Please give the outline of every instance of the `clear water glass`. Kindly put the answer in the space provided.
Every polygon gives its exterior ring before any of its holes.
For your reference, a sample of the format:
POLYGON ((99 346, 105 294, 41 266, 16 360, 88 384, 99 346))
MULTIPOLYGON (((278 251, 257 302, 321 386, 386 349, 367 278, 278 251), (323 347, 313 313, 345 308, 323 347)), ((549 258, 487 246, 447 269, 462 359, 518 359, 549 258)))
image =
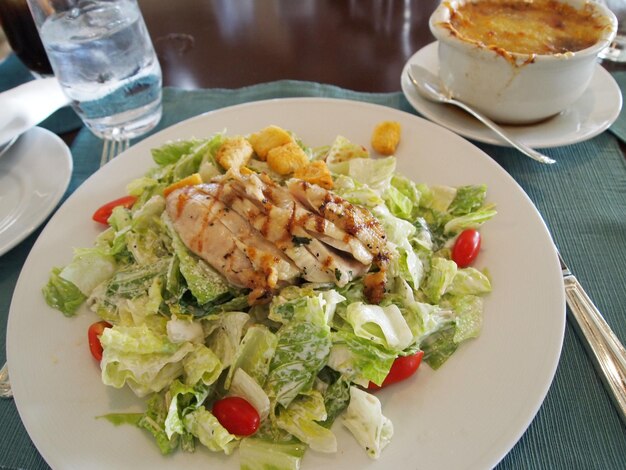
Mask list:
POLYGON ((72 106, 88 128, 97 136, 104 139, 121 140, 129 139, 146 133, 157 125, 161 117, 162 74, 161 69, 142 15, 136 0, 28 0, 29 5, 54 73, 71 102, 72 106))

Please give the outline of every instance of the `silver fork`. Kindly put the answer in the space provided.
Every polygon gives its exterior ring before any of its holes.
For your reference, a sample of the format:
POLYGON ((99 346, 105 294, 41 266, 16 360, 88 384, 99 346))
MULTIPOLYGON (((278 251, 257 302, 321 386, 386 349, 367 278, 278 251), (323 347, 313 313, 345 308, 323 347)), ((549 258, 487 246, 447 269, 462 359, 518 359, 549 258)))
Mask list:
POLYGON ((121 153, 129 148, 129 139, 123 139, 105 138, 103 141, 103 147, 100 164, 101 167, 110 161, 115 157, 121 153))

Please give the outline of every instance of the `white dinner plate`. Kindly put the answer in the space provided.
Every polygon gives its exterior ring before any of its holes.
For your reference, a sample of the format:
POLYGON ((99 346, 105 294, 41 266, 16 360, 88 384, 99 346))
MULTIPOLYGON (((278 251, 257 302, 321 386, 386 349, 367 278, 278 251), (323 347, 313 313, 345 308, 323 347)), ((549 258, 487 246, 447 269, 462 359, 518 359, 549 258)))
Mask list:
MULTIPOLYGON (((532 125, 502 126, 512 138, 536 148, 547 148, 568 145, 588 140, 606 130, 618 117, 622 106, 622 96, 619 87, 609 72, 598 64, 590 85, 582 96, 565 111, 547 120, 532 125)), ((401 79, 402 90, 409 103, 423 116, 463 136, 476 141, 503 146, 509 145, 473 117, 456 107, 435 103, 422 98, 417 92, 407 76, 407 70, 410 64, 418 64, 437 75, 439 70, 438 42, 433 42, 418 51, 408 60, 403 69, 401 79)))
POLYGON ((90 220, 96 207, 125 193, 126 184, 152 166, 150 150, 172 139, 210 136, 225 129, 231 135, 251 133, 273 123, 290 130, 310 146, 329 145, 338 134, 368 146, 374 125, 383 120, 396 120, 403 126, 402 140, 397 153, 399 171, 417 181, 453 185, 488 183, 488 199, 497 205, 498 215, 483 227, 483 246, 477 267, 489 269, 495 291, 486 298, 484 328, 479 338, 461 346, 455 355, 437 372, 423 366, 414 378, 379 392, 384 414, 393 421, 395 436, 378 461, 371 461, 338 419, 334 427, 340 448, 336 454, 322 454, 309 450, 304 457, 302 469, 392 468, 433 469, 483 469, 492 467, 514 446, 538 411, 554 376, 561 349, 566 320, 563 286, 554 246, 542 218, 520 186, 487 155, 452 132, 413 115, 385 107, 358 102, 328 99, 301 98, 257 102, 218 110, 177 124, 135 145, 91 176, 59 209, 33 247, 17 283, 9 315, 7 349, 15 400, 21 417, 36 447, 53 469, 117 469, 121 468, 162 469, 239 469, 238 456, 214 455, 199 445, 195 455, 182 452, 164 458, 147 432, 128 425, 117 427, 97 416, 113 412, 143 411, 143 403, 127 389, 118 390, 101 385, 98 367, 87 349, 86 330, 97 317, 84 308, 72 320, 49 308, 39 293, 52 267, 69 263, 74 247, 91 246, 102 227, 90 220))
POLYGON ((62 140, 50 131, 40 128, 34 128, 21 136, 17 141, 0 159, 0 256, 15 246, 35 230, 54 209, 67 189, 71 176, 73 164, 70 150, 62 140))

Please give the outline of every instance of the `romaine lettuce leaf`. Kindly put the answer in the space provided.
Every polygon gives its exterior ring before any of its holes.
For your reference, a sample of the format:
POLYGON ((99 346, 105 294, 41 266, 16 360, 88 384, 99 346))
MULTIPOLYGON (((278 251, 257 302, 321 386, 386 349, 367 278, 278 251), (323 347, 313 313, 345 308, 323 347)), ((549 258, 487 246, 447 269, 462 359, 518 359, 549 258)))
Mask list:
POLYGON ((179 140, 169 142, 159 147, 151 149, 151 153, 154 161, 160 166, 164 166, 175 163, 183 156, 190 154, 195 147, 204 142, 201 140, 179 140))
POLYGON ((477 210, 484 205, 487 189, 487 185, 469 185, 467 186, 462 186, 457 188, 456 195, 448 209, 449 213, 456 216, 460 215, 464 215, 477 210))
POLYGON ((337 175, 334 180, 333 192, 345 199, 351 203, 361 205, 370 209, 384 203, 384 201, 378 193, 370 188, 366 185, 358 182, 346 175, 337 175))
POLYGON ((244 329, 250 321, 250 316, 244 312, 225 312, 205 322, 205 334, 207 335, 206 344, 215 354, 221 362, 223 368, 229 367, 232 363, 235 357, 244 333, 244 329))
POLYGON ((237 437, 229 433, 219 422, 216 417, 202 406, 184 415, 183 421, 185 428, 210 450, 216 452, 223 452, 227 455, 230 455, 238 445, 237 437))
POLYGON ((456 350, 458 346, 454 339, 456 328, 454 323, 447 323, 444 327, 424 339, 420 346, 424 353, 423 359, 429 366, 435 370, 442 366, 456 350))
POLYGON ((423 291, 430 302, 434 304, 438 303, 441 297, 446 291, 452 282, 457 272, 457 266, 455 262, 441 257, 432 257, 430 270, 423 286, 423 291))
POLYGON ((228 394, 230 396, 237 396, 243 398, 255 408, 259 414, 261 421, 263 421, 269 415, 270 409, 270 402, 268 396, 258 382, 245 372, 243 368, 238 368, 233 375, 228 394))
POLYGON ((263 325, 257 324, 248 328, 236 352, 225 381, 224 388, 229 389, 233 376, 239 368, 241 369, 261 386, 264 385, 269 369, 270 364, 276 348, 277 342, 276 335, 263 325))
POLYGON ((183 367, 185 374, 185 384, 192 385, 200 383, 207 386, 213 384, 219 377, 223 368, 221 362, 214 352, 203 344, 196 344, 194 349, 187 354, 183 360, 183 367))
POLYGON ((468 268, 459 269, 454 277, 452 282, 446 290, 446 294, 455 295, 463 295, 467 294, 480 295, 488 294, 492 290, 489 278, 482 272, 472 267, 466 267, 468 268))
POLYGON ((48 282, 43 289, 43 294, 47 304, 51 307, 61 311, 64 315, 69 317, 75 315, 77 310, 87 298, 80 290, 80 289, 71 282, 60 277, 61 268, 53 268, 50 274, 48 282))
POLYGON ((329 355, 331 343, 329 328, 311 323, 301 322, 291 322, 281 327, 277 334, 278 341, 275 353, 270 364, 270 370, 264 387, 271 401, 281 404, 284 408, 288 406, 298 394, 305 393, 310 390, 316 376, 325 364, 329 355))
POLYGON ((158 392, 168 386, 174 379, 182 374, 183 370, 182 359, 195 348, 191 343, 174 344, 170 342, 166 335, 157 333, 151 330, 145 324, 140 326, 132 327, 115 326, 104 330, 100 338, 103 349, 103 357, 101 363, 103 384, 119 388, 123 387, 126 383, 139 397, 144 396, 151 392, 158 392))
POLYGON ((413 335, 399 308, 393 304, 383 307, 376 305, 371 305, 358 302, 349 305, 346 312, 346 320, 352 325, 355 335, 368 340, 392 350, 402 350, 410 345, 413 341, 413 335))
POLYGON ((74 284, 85 296, 89 296, 96 286, 109 279, 114 274, 116 267, 115 259, 98 248, 88 248, 84 249, 77 249, 71 262, 59 272, 59 277, 74 284))
POLYGON ((342 417, 342 422, 345 427, 349 429, 357 441, 366 451, 369 457, 375 459, 379 458, 380 454, 383 449, 391 440, 393 433, 393 426, 390 420, 383 415, 380 401, 374 396, 354 386, 350 388, 350 403, 342 417))
POLYGON ((382 194, 389 188, 391 180, 396 168, 396 158, 392 156, 383 158, 351 160, 347 162, 348 166, 346 174, 355 180, 382 194))
POLYGON ((324 404, 327 416, 325 420, 319 423, 328 428, 330 428, 336 419, 348 406, 350 399, 350 381, 343 376, 339 376, 339 378, 329 385, 324 392, 324 404))
POLYGON ((306 449, 306 445, 294 440, 290 442, 273 442, 268 440, 256 438, 245 438, 241 442, 239 450, 240 458, 240 470, 298 470, 300 467, 300 463, 306 449))
POLYGON ((180 440, 179 434, 173 434, 169 439, 165 430, 165 422, 168 412, 166 401, 164 394, 155 393, 148 399, 146 411, 138 422, 138 426, 148 431, 154 437, 159 448, 163 455, 169 454, 178 448, 180 440))
POLYGON ((371 381, 379 385, 384 381, 397 355, 395 351, 391 351, 382 346, 365 339, 357 337, 353 332, 343 331, 332 332, 332 346, 330 356, 328 360, 328 366, 341 373, 354 382, 366 386, 371 381))
POLYGON ((174 434, 178 434, 182 436, 187 432, 183 422, 184 416, 199 407, 205 400, 209 394, 210 388, 206 385, 202 383, 191 385, 182 384, 179 380, 174 380, 170 386, 168 395, 170 399, 168 411, 164 424, 164 428, 167 438, 171 439, 174 434))
POLYGON ((305 395, 302 395, 293 400, 287 409, 282 409, 276 421, 278 427, 288 432, 303 442, 307 444, 314 450, 321 452, 332 453, 337 451, 337 441, 335 435, 327 428, 320 425, 315 421, 324 421, 327 417, 326 411, 324 403, 324 399, 320 393, 314 390, 305 395))
POLYGON ((444 233, 448 235, 460 233, 463 230, 470 228, 476 229, 496 215, 497 211, 489 207, 471 213, 453 218, 445 223, 444 229, 444 233))
POLYGON ((330 322, 335 311, 337 305, 346 299, 336 291, 332 290, 319 292, 309 288, 303 288, 295 286, 290 286, 281 290, 279 294, 273 297, 269 311, 269 319, 281 323, 287 323, 293 320, 310 322, 320 325, 325 325, 330 322))
POLYGON ((201 323, 188 318, 179 318, 172 314, 166 325, 167 335, 170 341, 174 343, 190 342, 192 343, 199 344, 204 341, 204 331, 201 323))
POLYGON ((479 336, 482 327, 483 317, 483 303, 482 298, 474 295, 465 295, 461 296, 453 297, 450 301, 456 315, 455 321, 456 325, 455 333, 453 339, 454 343, 460 343, 469 339, 474 338, 479 336))

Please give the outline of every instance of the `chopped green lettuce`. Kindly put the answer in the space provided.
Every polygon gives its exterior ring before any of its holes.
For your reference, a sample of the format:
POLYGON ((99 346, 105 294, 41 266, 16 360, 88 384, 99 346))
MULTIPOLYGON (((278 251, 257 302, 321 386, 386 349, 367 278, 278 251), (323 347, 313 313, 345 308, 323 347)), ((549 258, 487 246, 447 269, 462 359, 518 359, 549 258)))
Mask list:
POLYGON ((238 368, 234 374, 229 389, 229 395, 234 396, 242 397, 256 409, 262 421, 269 415, 270 409, 270 402, 266 393, 256 380, 246 373, 243 368, 238 368))
POLYGON ((452 295, 463 295, 467 294, 480 295, 488 294, 492 290, 489 278, 482 272, 472 267, 467 267, 457 271, 451 283, 445 293, 452 295))
POLYGON ((178 448, 180 441, 180 434, 173 434, 169 438, 165 430, 165 423, 168 413, 168 409, 164 394, 155 393, 147 400, 147 409, 141 418, 138 423, 139 427, 146 430, 154 437, 158 447, 163 455, 169 454, 178 448))
POLYGON ((486 185, 473 185, 469 186, 462 186, 457 189, 455 197, 449 206, 448 211, 451 214, 456 216, 463 215, 476 211, 483 206, 486 196, 487 189, 486 185))
POLYGON ((272 401, 286 407, 295 399, 298 394, 307 392, 311 389, 314 379, 327 361, 331 346, 330 331, 328 327, 305 322, 291 322, 281 327, 278 333, 278 341, 275 354, 270 364, 270 370, 264 388, 272 401))
POLYGON ((48 282, 43 289, 43 294, 47 304, 51 307, 60 311, 66 316, 73 316, 87 298, 76 285, 71 282, 64 279, 60 276, 61 268, 54 268, 50 274, 48 282))
POLYGON ((276 335, 270 331, 267 327, 257 324, 249 327, 246 332, 236 352, 226 378, 224 386, 228 390, 234 375, 239 368, 248 375, 260 385, 263 386, 269 371, 270 364, 276 348, 277 342, 276 335))
POLYGON ((434 257, 431 262, 430 271, 426 279, 426 283, 423 287, 424 292, 431 303, 437 303, 453 281, 457 272, 457 266, 454 261, 439 257, 434 257))
POLYGON ((168 394, 170 401, 167 415, 164 422, 164 430, 169 440, 175 434, 184 435, 187 431, 183 422, 184 416, 196 409, 204 402, 208 395, 210 390, 208 386, 202 383, 194 385, 186 385, 175 379, 170 386, 168 394))
POLYGON ((85 296, 89 296, 96 286, 109 279, 115 273, 116 265, 115 261, 113 257, 104 253, 99 248, 89 248, 85 249, 77 249, 71 263, 61 270, 59 277, 75 285, 85 296))
POLYGON ((353 435, 357 441, 366 451, 369 457, 373 459, 378 459, 382 450, 391 440, 393 433, 393 427, 391 421, 382 414, 382 408, 379 400, 374 396, 354 386, 350 388, 350 403, 342 417, 342 423, 353 435))
POLYGON ((223 368, 219 359, 215 353, 203 344, 196 344, 194 349, 187 354, 183 359, 182 363, 185 374, 185 384, 190 385, 201 383, 207 386, 212 385, 219 377, 223 368))
POLYGON ((373 342, 384 346, 389 349, 402 350, 410 345, 413 341, 413 335, 399 308, 393 304, 384 307, 357 302, 349 305, 346 312, 346 320, 352 325, 355 335, 373 342))
POLYGON ((237 353, 244 331, 245 326, 250 322, 250 316, 244 312, 225 312, 212 318, 205 323, 205 332, 207 336, 206 344, 215 354, 221 362, 224 368, 229 367, 232 363, 237 353))
POLYGON ((472 338, 478 337, 481 331, 483 316, 483 305, 482 298, 474 295, 465 295, 452 298, 451 303, 456 315, 455 323, 456 327, 453 341, 457 344, 472 338))
POLYGON ((337 443, 335 435, 327 428, 317 423, 317 421, 324 421, 327 417, 323 396, 318 392, 314 390, 305 395, 302 395, 292 401, 288 408, 281 411, 277 419, 277 426, 293 435, 301 441, 307 444, 314 450, 327 453, 333 453, 337 451, 337 443))
POLYGON ((230 455, 238 445, 237 437, 229 433, 219 422, 216 417, 202 406, 186 414, 183 419, 185 429, 197 438, 206 447, 210 450, 216 452, 223 452, 227 455, 230 455))
POLYGON ((117 326, 105 329, 100 338, 103 349, 103 355, 101 364, 103 384, 119 388, 127 384, 140 398, 152 392, 158 392, 166 387, 183 372, 182 359, 195 348, 191 343, 185 343, 177 344, 171 343, 165 334, 159 334, 149 329, 147 325, 133 327, 125 327, 117 326))
POLYGON ((384 381, 397 355, 394 351, 389 350, 383 346, 356 336, 353 332, 343 331, 332 332, 332 346, 328 362, 328 366, 344 375, 352 381, 365 386, 371 381, 379 385, 384 381))
POLYGON ((306 449, 306 445, 294 440, 290 442, 273 442, 266 439, 252 438, 246 438, 242 440, 239 449, 241 470, 298 470, 300 467, 300 463, 306 449))

